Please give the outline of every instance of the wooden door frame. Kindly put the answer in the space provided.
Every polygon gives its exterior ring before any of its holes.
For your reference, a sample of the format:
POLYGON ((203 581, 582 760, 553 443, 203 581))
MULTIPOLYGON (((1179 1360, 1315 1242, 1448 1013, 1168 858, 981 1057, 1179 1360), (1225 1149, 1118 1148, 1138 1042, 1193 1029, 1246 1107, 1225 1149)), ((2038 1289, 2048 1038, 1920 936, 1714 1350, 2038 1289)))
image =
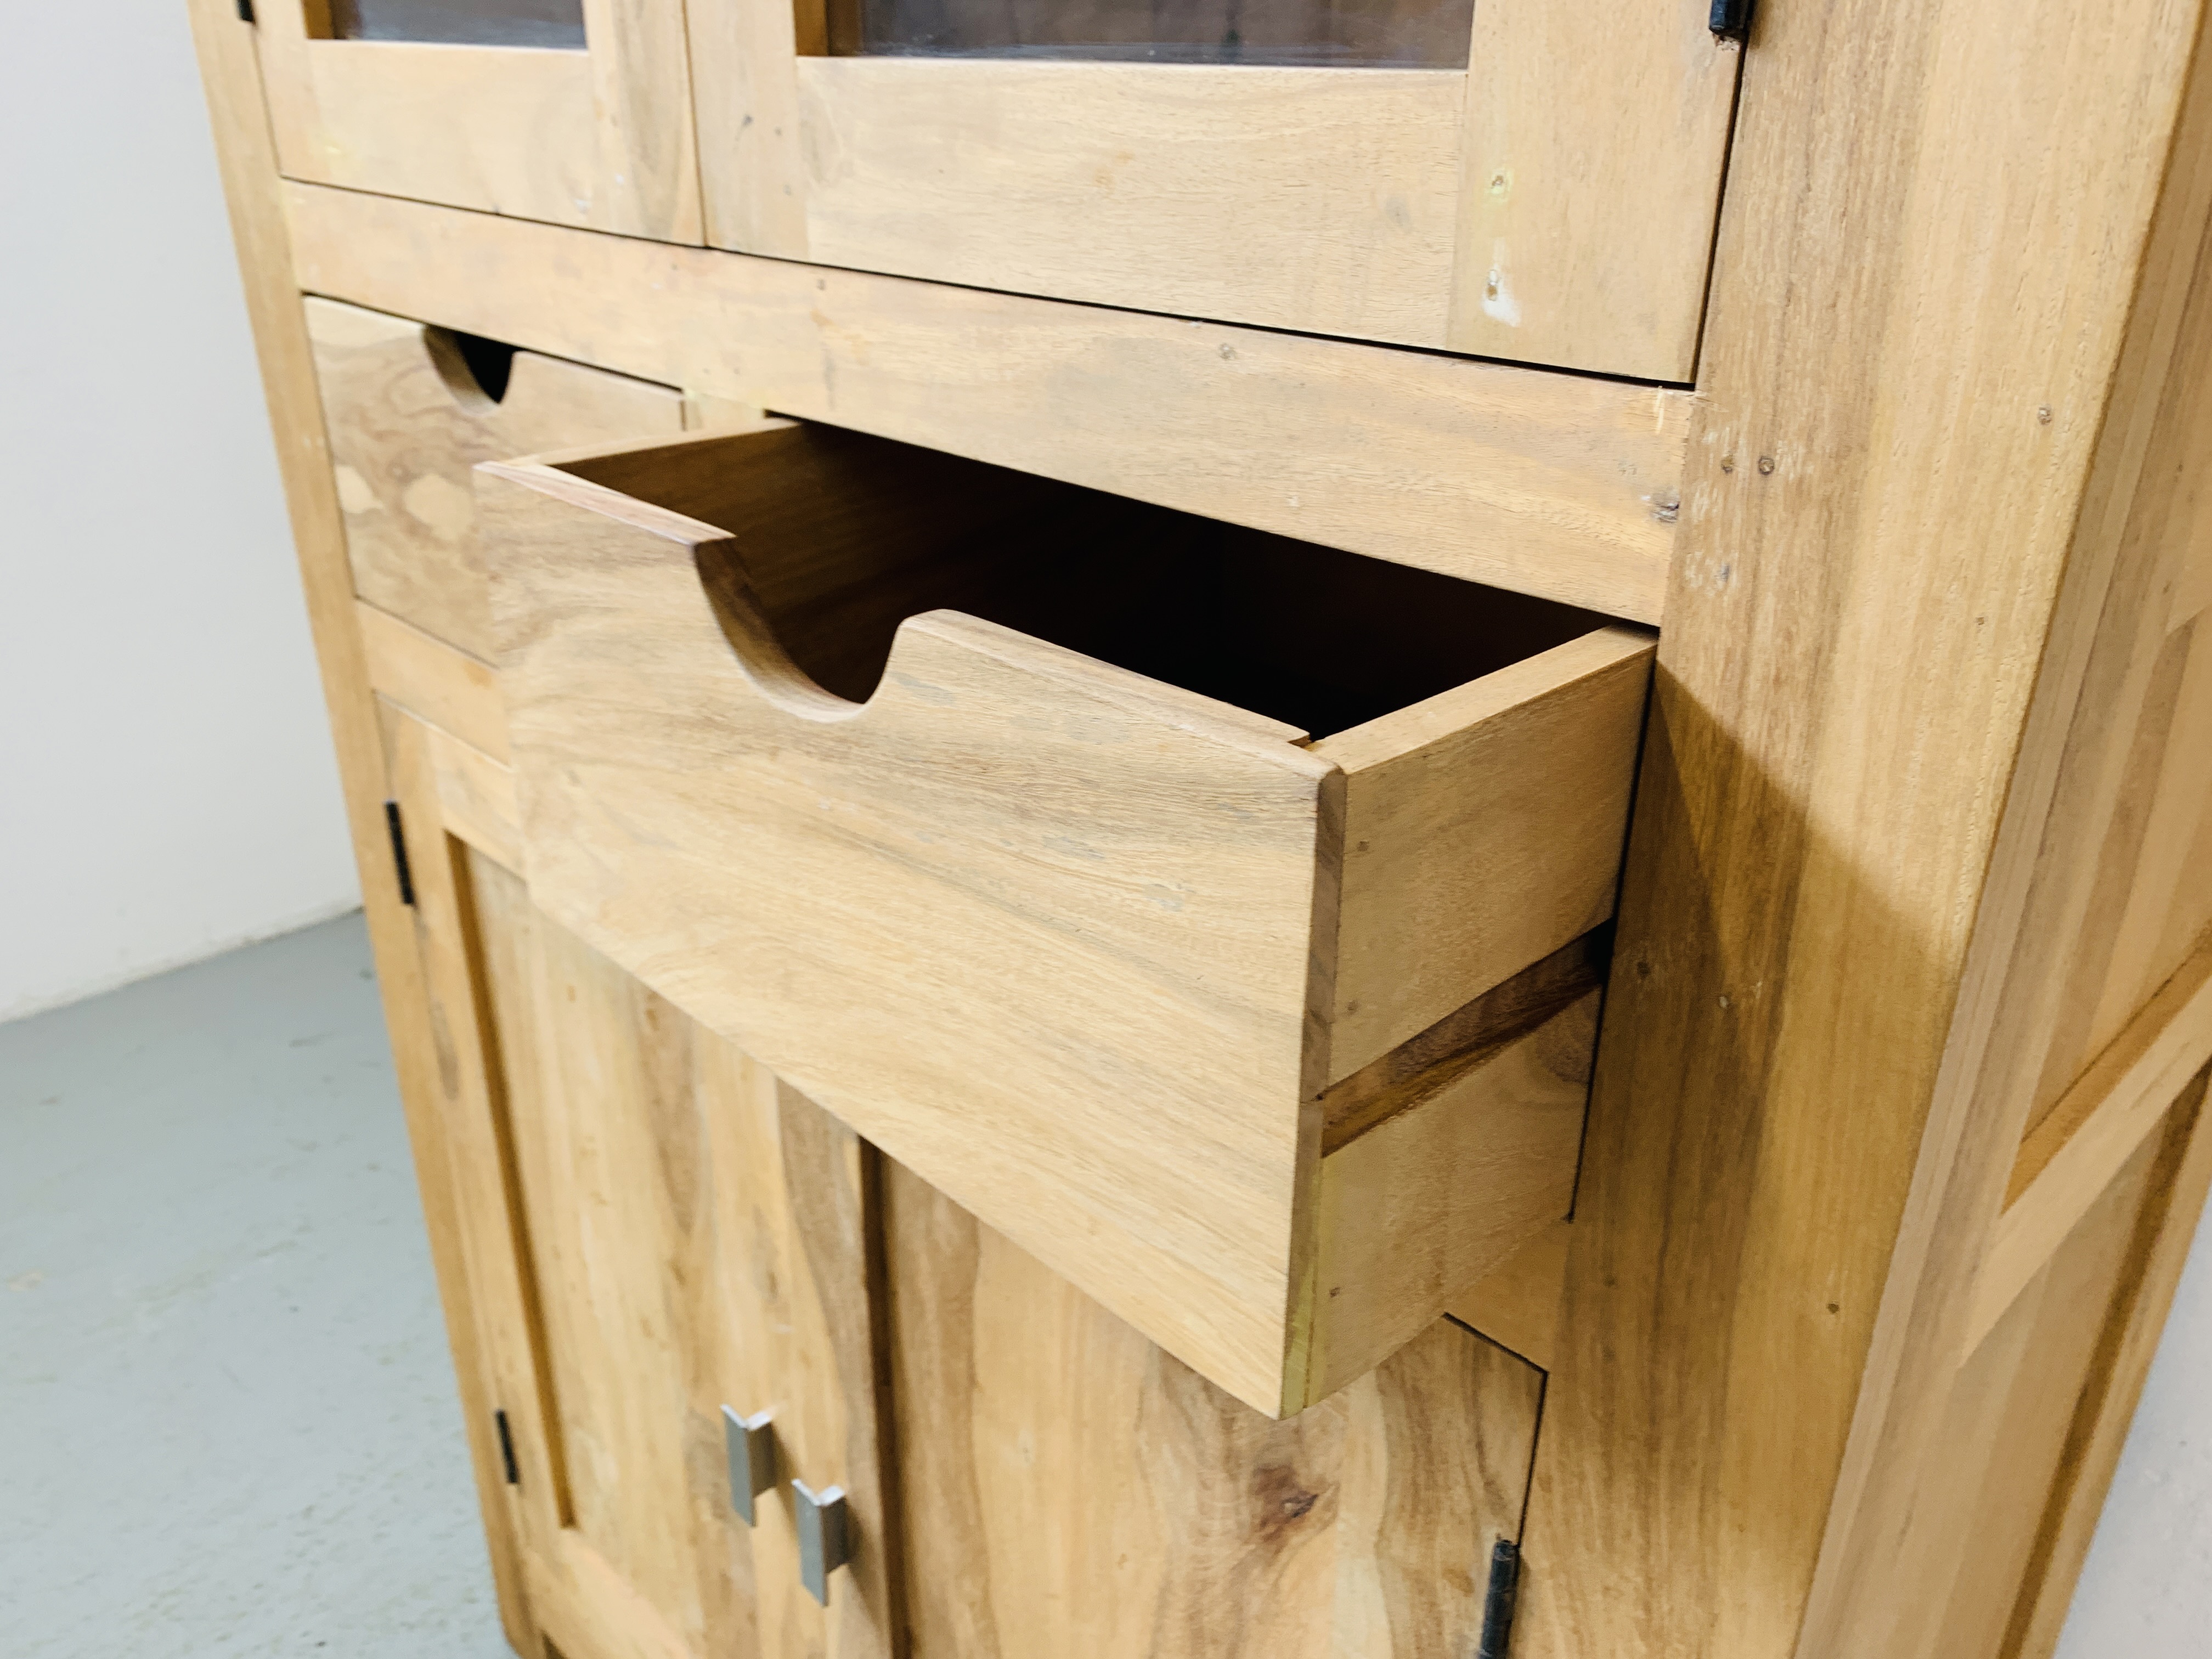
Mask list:
POLYGON ((1468 70, 1284 68, 830 55, 830 0, 688 0, 699 103, 708 243, 719 247, 933 280, 1677 383, 1693 379, 1717 207, 1739 65, 1739 42, 1711 30, 1711 0, 1524 0, 1475 6, 1468 70), (1327 225, 1357 214, 1357 234, 1332 240, 1327 225), (963 168, 962 189, 948 196, 946 157, 963 168))

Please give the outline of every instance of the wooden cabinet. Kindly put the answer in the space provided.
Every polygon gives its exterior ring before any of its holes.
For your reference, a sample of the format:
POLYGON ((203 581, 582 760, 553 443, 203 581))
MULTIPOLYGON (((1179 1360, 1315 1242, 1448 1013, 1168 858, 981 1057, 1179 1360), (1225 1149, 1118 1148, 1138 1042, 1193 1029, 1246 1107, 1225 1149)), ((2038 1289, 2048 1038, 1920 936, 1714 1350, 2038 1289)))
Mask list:
POLYGON ((437 1054, 437 1091, 415 1122, 428 1213, 463 1285, 465 1392, 477 1416, 491 1534, 519 1648, 547 1638, 562 1655, 1011 1655, 1055 1639, 1129 1659, 1212 1659, 1214 1655, 1413 1656, 1470 1651, 1484 1625, 1492 1546, 1517 1534, 1542 1391, 1540 1371, 1461 1326, 1444 1321, 1326 1404, 1279 1423, 1215 1388, 544 916, 514 871, 511 780, 494 759, 386 705, 384 720, 437 1054), (842 1496, 850 1553, 818 1602, 803 1584, 796 1511, 810 1494, 842 1496), (744 1523, 732 1489, 724 1409, 769 1422, 775 1478, 744 1523))
MULTIPOLYGON (((590 530, 670 510, 611 490, 617 479, 732 522, 734 564, 720 579, 673 544, 718 662, 772 676, 775 660, 730 656, 708 599, 751 603, 759 640, 787 641, 825 683, 866 697, 877 676, 927 684, 932 672, 882 635, 949 580, 969 604, 1052 631, 1089 618, 1093 648, 1172 653, 1146 633, 1095 632, 1103 580, 1141 609, 1165 578, 1210 605, 1267 583, 1265 544, 1215 547, 1216 528, 873 440, 766 421, 726 434, 568 451, 557 464, 489 466, 489 520, 430 507, 488 444, 571 437, 627 419, 648 434, 682 417, 673 391, 320 300, 308 309, 356 581, 408 615, 360 601, 435 1064, 415 1081, 427 1206, 441 1237, 508 1617, 567 1656, 1021 1652, 1059 1625, 1106 1654, 1419 1654, 1468 1647, 1485 1620, 1492 1547, 1517 1534, 1542 1382, 1534 1366, 1429 1309, 1389 1308, 1370 1359, 1306 1399, 1285 1399, 1280 1334, 1255 1387, 1205 1337, 1182 1346, 1259 1399, 1244 1405, 901 1165, 685 1008, 778 1058, 894 1146, 916 1101, 886 1082, 928 1037, 930 1005, 965 1008, 971 1037, 946 1053, 975 1101, 1007 1100, 980 1003, 951 963, 914 965, 931 996, 896 1030, 863 997, 793 1002, 801 965, 725 945, 689 969, 580 904, 549 818, 563 762, 538 766, 523 665, 479 633, 489 563, 508 635, 574 643, 525 602, 524 571, 559 556, 563 521, 532 518, 533 483, 584 485, 553 504, 590 530), (1085 524, 1106 562, 1063 594, 1002 580, 1085 524), (816 1498, 836 1500, 846 1555, 813 1595, 800 1539, 816 1498), (707 988, 752 977, 786 985, 779 1016, 763 1027, 707 988), (761 1470, 730 1449, 732 1419, 767 1427, 761 1470), (1138 1485, 1101 1516, 1097 1493, 1125 1462, 1138 1485), (620 966, 562 923, 573 913, 623 953, 620 966), (465 644, 511 665, 495 682, 465 644)), ((1344 653, 1367 611, 1395 653, 1350 677, 1252 664, 1243 683, 1350 717, 1447 678, 1559 636, 1591 660, 1475 699, 1494 719, 1575 686, 1565 732, 1506 751, 1522 768, 1553 752, 1596 822, 1586 890, 1550 908, 1567 947, 1504 931, 1473 1001, 1414 1057, 1347 1058, 1337 1142, 1375 1146, 1389 1104, 1415 1124, 1466 1119, 1407 1178, 1457 1170, 1477 1238, 1557 1218, 1567 1203, 1597 981, 1589 927, 1607 908, 1649 643, 1565 609, 1310 549, 1301 567, 1344 653), (1419 630, 1392 583, 1434 591, 1419 630)), ((1003 1219, 1084 1201, 1073 1188, 1018 1201, 981 1152, 1007 1131, 970 1111, 916 1142, 937 1179, 1003 1219)), ((1173 1143, 1169 1113, 1108 1209, 1158 1211, 1208 1148, 1173 1143)), ((1173 1279, 1147 1292, 1123 1270, 1103 1279, 1109 1299, 1182 1339, 1210 1316, 1173 1279)), ((1035 640, 1060 678, 1109 675, 1124 720, 1157 698, 1188 722, 1205 703, 1035 640)), ((603 805, 665 842, 642 774, 610 783, 603 805)), ((1110 755, 1104 703, 1060 769, 1072 787, 1110 755)), ((741 834, 734 846, 787 889, 809 855, 741 834)), ((667 688, 692 674, 673 638, 631 654, 667 688)), ((835 910, 778 923, 772 936, 824 951, 835 910)), ((1402 1286, 1358 1279, 1341 1244, 1332 1267, 1366 1312, 1402 1286)), ((1409 1233, 1395 1253, 1448 1287, 1462 1281, 1409 1233)), ((1203 956, 1203 907, 1154 953, 1203 956)), ((1152 1059, 1164 1078, 1215 1060, 1189 1043, 1152 1059)), ((630 761, 676 727, 641 709, 630 761)), ((696 870, 677 883, 699 927, 711 890, 696 870)), ((847 972, 868 980, 872 933, 844 941, 847 972)), ((1078 922, 1071 892, 1040 894, 1045 921, 1078 922)), ((1240 618, 1246 631, 1292 617, 1279 598, 1240 618)), ((1408 1229, 1437 1212, 1394 1197, 1383 1211, 1408 1229)), ((1025 1085, 1071 1105, 1069 1071, 1025 1085)), ((1065 1235, 1030 1221, 1038 1248, 1066 1260, 1065 1235)), ((656 614, 636 592, 608 613, 646 623, 656 614)), ((1208 787, 1243 822, 1254 816, 1226 779, 1208 787)), ((583 686, 557 666, 542 684, 560 701, 583 686)), ((1049 676, 1018 695, 1042 709, 1049 676)), ((1483 784, 1508 800, 1526 778, 1483 784)))
POLYGON ((430 1220, 468 1284, 465 1386, 489 1457, 487 1520, 524 1650, 543 1637, 564 1655, 1012 1655, 1054 1640, 1131 1659, 1208 1659, 1214 1655, 1423 1655, 1470 1650, 1483 1626, 1492 1544, 1516 1535, 1542 1390, 1536 1367, 1446 1320, 1330 1401, 1279 1423, 1229 1397, 646 988, 536 909, 515 873, 504 767, 388 705, 384 717, 438 1057, 438 1098, 416 1124, 430 1220), (820 1603, 802 1585, 793 1481, 848 1504, 848 1558, 820 1603), (777 1477, 743 1524, 726 1455, 725 1407, 769 1421, 777 1477))
POLYGON ((2203 475, 2212 419, 2212 3, 2140 0, 1764 7, 1747 40, 1706 4, 1279 7, 1261 21, 1122 5, 662 4, 437 8, 194 1, 509 1636, 526 1659, 1344 1657, 2026 1659, 2050 1651, 2212 1171, 2212 744, 2203 475))

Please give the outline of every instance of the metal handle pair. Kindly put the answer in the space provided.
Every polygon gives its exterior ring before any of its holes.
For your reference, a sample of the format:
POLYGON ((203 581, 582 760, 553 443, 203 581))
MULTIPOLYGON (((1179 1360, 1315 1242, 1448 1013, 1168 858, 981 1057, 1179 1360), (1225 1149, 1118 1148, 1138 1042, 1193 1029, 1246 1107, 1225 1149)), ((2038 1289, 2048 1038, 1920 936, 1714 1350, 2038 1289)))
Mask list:
MULTIPOLYGON (((795 1477, 791 1480, 800 1552, 800 1574, 804 1585, 821 1605, 829 1605, 829 1576, 850 1563, 850 1543, 846 1496, 835 1486, 817 1493, 795 1477)), ((749 1527, 757 1523, 757 1499, 776 1485, 778 1457, 770 1412, 745 1416, 724 1405, 726 1443, 732 1506, 749 1527)))

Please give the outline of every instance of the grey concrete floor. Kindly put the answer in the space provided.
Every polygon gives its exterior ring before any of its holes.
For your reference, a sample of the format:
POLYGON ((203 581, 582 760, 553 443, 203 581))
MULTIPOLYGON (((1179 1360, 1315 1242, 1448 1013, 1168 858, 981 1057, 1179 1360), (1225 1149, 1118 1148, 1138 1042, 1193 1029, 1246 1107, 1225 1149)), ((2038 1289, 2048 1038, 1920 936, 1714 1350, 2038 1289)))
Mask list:
POLYGON ((0 1028, 0 1651, 9 1659, 221 1659, 321 1654, 348 1659, 498 1659, 508 1652, 496 1623, 448 1357, 364 934, 354 915, 0 1028))

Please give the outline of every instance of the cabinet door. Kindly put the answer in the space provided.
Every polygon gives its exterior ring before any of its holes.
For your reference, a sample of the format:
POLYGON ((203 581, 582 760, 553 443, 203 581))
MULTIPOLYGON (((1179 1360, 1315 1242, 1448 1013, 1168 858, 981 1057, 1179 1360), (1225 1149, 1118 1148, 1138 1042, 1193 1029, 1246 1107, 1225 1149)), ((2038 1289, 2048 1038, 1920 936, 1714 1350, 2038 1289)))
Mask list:
POLYGON ((708 240, 716 246, 982 287, 1668 380, 1691 379, 1740 52, 1711 31, 1710 0, 1282 0, 1262 9, 1214 0, 1172 8, 1128 0, 689 0, 708 240))
POLYGON ((487 1402, 507 1461, 488 1520, 495 1552, 514 1559, 527 1618, 567 1659, 702 1659, 732 1654, 873 1659, 890 1652, 890 1558, 877 1465, 877 1362, 868 1264, 872 1154, 848 1132, 537 912, 513 867, 512 780, 482 752, 386 706, 393 776, 440 1055, 439 1121, 487 1402), (801 1584, 797 1482, 846 1494, 853 1559, 819 1604, 801 1584), (724 1407, 770 1417, 779 1466, 748 1527, 732 1503, 724 1407))
POLYGON ((282 169, 294 178, 568 225, 668 240, 698 241, 702 227, 682 0, 259 0, 256 8, 264 77, 282 169))
POLYGON ((1455 1323, 1441 1322, 1363 1379, 1293 1418, 1273 1421, 1218 1389, 908 1172, 885 1161, 885 1235, 900 1502, 905 1520, 911 1659, 1021 1659, 1060 1652, 1094 1659, 1433 1659, 1478 1651, 1493 1545, 1519 1536, 1544 1373, 1455 1323))

